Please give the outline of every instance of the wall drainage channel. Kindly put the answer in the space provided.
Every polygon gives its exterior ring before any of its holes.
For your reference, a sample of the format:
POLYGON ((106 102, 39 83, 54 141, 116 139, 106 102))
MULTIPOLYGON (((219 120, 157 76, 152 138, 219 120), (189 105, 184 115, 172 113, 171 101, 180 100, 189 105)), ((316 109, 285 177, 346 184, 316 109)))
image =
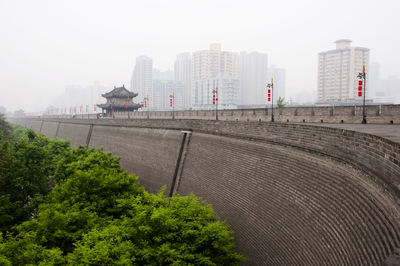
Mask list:
POLYGON ((173 178, 169 195, 169 197, 172 197, 178 190, 182 173, 184 164, 184 162, 186 155, 187 148, 190 137, 191 131, 181 131, 183 134, 179 152, 173 178))
POLYGON ((61 122, 58 122, 56 131, 55 138, 59 137, 58 136, 60 126, 61 122))
POLYGON ((39 133, 42 133, 42 129, 44 121, 43 119, 41 122, 41 124, 40 128, 39 133))
POLYGON ((89 130, 86 141, 86 149, 90 148, 89 147, 90 142, 93 129, 93 124, 91 124, 89 130))

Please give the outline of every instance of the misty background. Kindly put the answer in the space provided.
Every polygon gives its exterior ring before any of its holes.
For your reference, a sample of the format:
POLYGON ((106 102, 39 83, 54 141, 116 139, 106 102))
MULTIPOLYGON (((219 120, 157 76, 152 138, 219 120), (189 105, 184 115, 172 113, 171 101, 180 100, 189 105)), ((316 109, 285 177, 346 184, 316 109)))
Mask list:
POLYGON ((390 76, 400 77, 400 34, 399 0, 360 0, 314 1, 308 0, 248 1, 177 1, 120 1, 88 0, 82 1, 0 0, 0 106, 6 107, 8 111, 23 109, 27 112, 43 111, 50 105, 57 103, 68 88, 82 88, 97 86, 109 90, 124 83, 128 89, 137 56, 145 55, 152 58, 154 68, 163 71, 173 70, 177 54, 207 49, 210 43, 220 43, 223 50, 235 52, 245 51, 250 52, 255 51, 268 54, 269 63, 286 69, 286 99, 295 99, 304 96, 316 98, 318 53, 336 48, 334 41, 345 38, 353 40, 353 45, 370 48, 370 62, 379 62, 381 79, 390 76))

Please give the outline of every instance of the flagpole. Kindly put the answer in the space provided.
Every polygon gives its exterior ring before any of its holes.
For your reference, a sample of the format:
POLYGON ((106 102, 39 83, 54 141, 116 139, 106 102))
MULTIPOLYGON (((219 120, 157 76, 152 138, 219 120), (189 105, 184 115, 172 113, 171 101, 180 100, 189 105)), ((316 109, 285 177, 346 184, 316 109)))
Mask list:
POLYGON ((218 82, 217 80, 216 91, 216 121, 218 121, 218 82))
POLYGON ((367 123, 366 116, 365 104, 366 90, 365 92, 366 84, 366 78, 365 63, 363 66, 363 74, 364 84, 363 88, 364 87, 363 104, 363 119, 362 124, 366 124, 367 123))

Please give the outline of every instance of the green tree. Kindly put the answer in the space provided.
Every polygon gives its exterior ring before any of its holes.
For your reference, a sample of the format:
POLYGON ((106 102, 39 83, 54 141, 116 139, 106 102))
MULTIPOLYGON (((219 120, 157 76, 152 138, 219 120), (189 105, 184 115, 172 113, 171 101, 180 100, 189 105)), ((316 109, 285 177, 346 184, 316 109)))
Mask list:
POLYGON ((6 174, 3 179, 13 193, 6 194, 6 188, 0 192, 8 201, 0 212, 14 227, 8 227, 3 223, 3 230, 13 229, 12 234, 0 235, 0 264, 9 265, 53 265, 74 264, 97 265, 115 264, 178 265, 186 264, 201 265, 236 265, 244 258, 233 250, 232 233, 224 222, 220 222, 209 205, 192 195, 185 197, 178 196, 164 197, 163 190, 157 195, 148 193, 136 183, 138 177, 126 173, 120 166, 119 159, 101 150, 87 149, 81 147, 72 150, 67 142, 48 139, 31 131, 7 141, 2 147, 6 150, 8 164, 2 160, 0 165, 6 174), (28 198, 23 194, 24 188, 28 188, 28 198), (19 181, 16 184, 12 183, 14 179, 19 181), (22 210, 22 214, 17 213, 22 210))
POLYGON ((125 214, 122 219, 115 220, 101 229, 95 228, 85 235, 76 245, 76 249, 68 257, 68 261, 72 264, 85 264, 89 265, 108 264, 170 265, 234 265, 243 260, 243 257, 233 251, 233 239, 227 225, 219 221, 213 212, 211 207, 192 195, 187 197, 175 196, 171 198, 165 198, 162 193, 155 195, 145 193, 140 197, 134 197, 118 201, 125 214))
POLYGON ((283 97, 279 97, 277 100, 277 106, 278 108, 282 108, 286 106, 286 104, 284 102, 285 98, 283 97))
MULTIPOLYGON (((50 192, 52 185, 52 177, 55 171, 58 159, 69 149, 69 143, 61 140, 52 140, 47 138, 42 135, 38 135, 31 131, 24 130, 25 134, 19 136, 20 140, 14 135, 13 139, 9 139, 0 143, 0 232, 10 231, 13 226, 31 218, 36 216, 38 205, 43 203, 46 195, 50 192)), ((17 127, 15 131, 21 130, 17 127)))
POLYGON ((4 139, 2 138, 6 138, 10 137, 12 130, 11 126, 9 124, 5 119, 4 114, 0 113, 0 140, 4 139))

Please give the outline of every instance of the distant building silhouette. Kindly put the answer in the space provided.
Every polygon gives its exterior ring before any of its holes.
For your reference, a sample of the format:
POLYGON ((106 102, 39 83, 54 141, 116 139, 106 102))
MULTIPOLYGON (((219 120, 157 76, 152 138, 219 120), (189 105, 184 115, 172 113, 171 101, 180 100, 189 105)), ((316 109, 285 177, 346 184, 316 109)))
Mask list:
POLYGON ((194 98, 193 107, 196 109, 214 109, 215 107, 213 104, 213 89, 218 86, 218 109, 235 109, 239 105, 240 91, 240 82, 238 78, 233 78, 225 73, 220 73, 214 77, 201 79, 193 81, 193 100, 194 98))
POLYGON ((167 80, 153 80, 153 89, 154 93, 153 104, 154 105, 150 106, 151 110, 164 111, 171 111, 173 107, 170 107, 170 95, 174 94, 175 110, 184 110, 184 102, 183 95, 184 87, 183 83, 179 81, 167 80))
POLYGON ((138 98, 141 102, 145 97, 149 96, 150 98, 149 102, 152 103, 153 93, 153 89, 152 85, 153 79, 153 60, 146 56, 140 56, 136 58, 136 62, 133 73, 131 81, 131 90, 138 93, 138 98))
POLYGON ((257 105, 266 104, 267 97, 266 93, 266 86, 268 78, 268 55, 263 53, 253 52, 249 53, 241 52, 239 58, 239 66, 240 88, 241 91, 240 96, 240 105, 257 105))
POLYGON ((286 69, 282 68, 279 68, 274 65, 273 65, 269 67, 268 72, 268 82, 270 82, 272 77, 274 78, 274 94, 273 96, 274 102, 275 104, 279 97, 285 97, 286 93, 286 69))
POLYGON ((177 82, 182 82, 183 84, 183 106, 185 109, 191 107, 191 95, 192 73, 192 59, 190 53, 180 53, 182 54, 178 54, 174 64, 175 80, 177 82))
POLYGON ((370 95, 376 103, 400 103, 400 79, 392 74, 386 78, 381 78, 380 68, 380 64, 372 61, 370 69, 370 81, 369 85, 371 94, 370 95))

